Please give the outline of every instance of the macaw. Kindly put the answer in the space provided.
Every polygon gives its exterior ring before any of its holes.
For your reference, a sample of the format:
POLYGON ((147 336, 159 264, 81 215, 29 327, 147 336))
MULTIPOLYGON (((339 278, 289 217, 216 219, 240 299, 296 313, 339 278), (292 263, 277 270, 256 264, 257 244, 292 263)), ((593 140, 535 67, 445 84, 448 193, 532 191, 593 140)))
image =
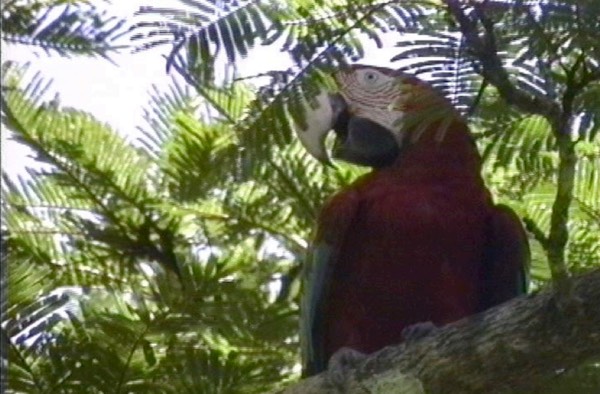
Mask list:
POLYGON ((384 347, 402 342, 411 328, 426 322, 435 326, 443 325, 482 311, 526 292, 529 255, 527 236, 517 215, 507 206, 494 204, 481 176, 481 159, 466 122, 445 97, 428 84, 412 76, 386 68, 364 65, 351 65, 332 74, 339 90, 323 90, 315 99, 316 104, 307 108, 305 128, 297 127, 296 132, 309 153, 326 164, 331 160, 324 140, 332 129, 335 134, 333 158, 359 165, 373 167, 372 171, 337 193, 326 203, 319 215, 315 238, 304 269, 304 286, 301 307, 301 342, 304 377, 327 370, 328 360, 340 349, 349 348, 361 353, 371 353, 384 347))

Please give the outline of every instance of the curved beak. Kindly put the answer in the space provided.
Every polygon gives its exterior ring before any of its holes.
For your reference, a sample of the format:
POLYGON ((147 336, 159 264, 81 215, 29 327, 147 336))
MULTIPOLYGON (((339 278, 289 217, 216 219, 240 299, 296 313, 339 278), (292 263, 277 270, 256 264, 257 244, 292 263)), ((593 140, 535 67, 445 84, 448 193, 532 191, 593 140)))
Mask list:
POLYGON ((295 130, 301 142, 309 153, 318 160, 325 164, 331 164, 330 156, 325 145, 325 140, 328 134, 338 122, 342 114, 346 113, 348 108, 346 101, 340 94, 323 91, 315 98, 316 102, 315 106, 307 106, 305 114, 306 124, 306 128, 296 125, 295 130))

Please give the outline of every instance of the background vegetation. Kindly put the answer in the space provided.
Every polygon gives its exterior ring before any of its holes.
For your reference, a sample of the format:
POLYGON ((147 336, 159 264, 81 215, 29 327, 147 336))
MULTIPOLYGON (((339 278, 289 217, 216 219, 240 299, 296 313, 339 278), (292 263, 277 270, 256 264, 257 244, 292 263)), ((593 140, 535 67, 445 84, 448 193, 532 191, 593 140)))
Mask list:
MULTIPOLYGON (((321 82, 320 73, 347 61, 371 62, 364 57, 363 43, 391 41, 397 45, 397 66, 431 81, 469 118, 485 161, 484 175, 497 200, 512 206, 529 225, 533 254, 532 282, 534 290, 561 276, 561 266, 576 274, 600 267, 600 3, 593 1, 486 1, 463 9, 464 21, 441 1, 210 1, 174 0, 172 9, 148 7, 122 21, 81 1, 45 0, 3 1, 2 42, 31 45, 51 56, 95 56, 103 59, 119 48, 113 42, 125 35, 138 51, 160 45, 173 46, 165 66, 185 80, 166 91, 153 91, 144 117, 143 138, 133 143, 90 114, 45 100, 52 88, 39 70, 12 62, 2 64, 2 130, 35 152, 36 160, 47 165, 16 181, 2 173, 2 308, 3 384, 10 393, 250 393, 279 388, 298 378, 297 323, 299 269, 319 207, 327 197, 365 170, 343 165, 327 169, 311 159, 291 136, 290 119, 302 119, 301 103, 321 82), (235 65, 259 44, 290 55, 289 70, 269 70, 256 79, 239 79, 235 65), (486 33, 482 48, 469 35, 468 26, 486 33), (496 64, 481 57, 493 49, 496 64), (561 247, 561 222, 567 237, 561 247)), ((592 359, 575 371, 563 372, 539 392, 597 392, 600 387, 600 371, 592 359)))

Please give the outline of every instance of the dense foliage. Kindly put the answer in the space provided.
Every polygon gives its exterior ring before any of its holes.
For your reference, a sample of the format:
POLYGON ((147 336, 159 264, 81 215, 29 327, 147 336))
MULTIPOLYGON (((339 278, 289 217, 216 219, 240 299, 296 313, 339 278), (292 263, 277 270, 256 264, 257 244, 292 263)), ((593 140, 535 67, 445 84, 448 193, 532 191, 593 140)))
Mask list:
MULTIPOLYGON (((397 66, 432 82, 469 118, 485 161, 484 175, 497 200, 511 205, 527 222, 533 251, 532 280, 536 288, 561 277, 561 266, 576 274, 600 266, 600 20, 600 3, 593 1, 485 1, 454 9, 463 2, 339 0, 333 1, 173 1, 172 8, 145 7, 129 20, 119 20, 80 1, 4 1, 1 32, 4 43, 31 45, 51 55, 109 57, 123 35, 140 50, 160 45, 173 46, 166 67, 186 80, 165 92, 152 91, 140 141, 133 144, 93 115, 45 101, 50 87, 38 70, 15 63, 3 63, 2 124, 18 141, 32 149, 44 168, 30 171, 31 177, 15 180, 3 172, 2 213, 3 365, 9 359, 7 387, 10 392, 35 393, 236 393, 266 392, 298 378, 297 329, 298 274, 317 211, 327 197, 365 170, 343 165, 325 168, 308 156, 291 135, 291 120, 302 122, 302 103, 324 82, 327 70, 349 61, 369 63, 362 46, 367 42, 396 45, 397 66), (266 69, 258 79, 242 79, 234 65, 260 45, 288 52, 291 66, 283 71, 266 69), (568 237, 561 244, 561 227, 568 237)), ((577 370, 563 374, 540 392, 595 392, 600 386, 600 373, 592 360, 577 370)))

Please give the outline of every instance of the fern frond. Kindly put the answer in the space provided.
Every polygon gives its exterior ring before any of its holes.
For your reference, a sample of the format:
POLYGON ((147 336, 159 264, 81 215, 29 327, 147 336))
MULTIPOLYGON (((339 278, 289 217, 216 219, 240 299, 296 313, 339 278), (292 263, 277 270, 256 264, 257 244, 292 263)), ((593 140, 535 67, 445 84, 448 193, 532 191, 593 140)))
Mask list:
POLYGON ((225 188, 228 183, 233 181, 236 174, 235 170, 238 156, 237 147, 234 142, 234 136, 230 128, 220 124, 210 125, 205 124, 186 114, 182 114, 176 119, 174 136, 163 152, 165 162, 163 166, 167 184, 171 196, 178 201, 194 201, 210 195, 210 191, 221 187, 225 188))
POLYGON ((152 90, 150 94, 150 101, 143 115, 146 125, 139 128, 143 136, 139 141, 149 155, 155 159, 159 158, 161 150, 173 135, 173 124, 176 117, 181 112, 192 109, 192 101, 195 99, 187 86, 183 86, 174 79, 169 86, 168 92, 160 92, 156 86, 152 86, 152 90))
POLYGON ((40 49, 49 55, 54 54, 67 57, 75 55, 97 56, 109 59, 110 54, 128 46, 124 44, 116 44, 121 37, 127 33, 126 20, 111 16, 105 11, 100 11, 93 7, 85 6, 84 2, 74 5, 64 5, 58 2, 40 7, 36 7, 31 4, 19 4, 19 2, 10 2, 3 8, 2 21, 2 40, 9 44, 27 45, 40 49))
POLYGON ((440 91, 461 113, 466 114, 473 104, 481 84, 476 71, 476 62, 470 55, 461 35, 445 33, 441 33, 433 35, 419 35, 399 41, 396 45, 401 50, 391 61, 402 61, 403 65, 399 69, 428 81, 432 86, 440 91))
POLYGON ((585 156, 579 159, 576 169, 575 185, 574 190, 574 197, 576 201, 575 205, 580 207, 585 219, 600 224, 600 144, 596 144, 598 154, 590 157, 585 156))
POLYGON ((226 57, 228 62, 232 63, 246 56, 258 37, 265 37, 272 23, 270 16, 271 5, 253 1, 246 1, 230 3, 222 3, 214 1, 201 1, 179 0, 180 8, 167 8, 143 7, 139 10, 138 15, 160 17, 161 21, 145 22, 139 22, 133 29, 139 31, 134 37, 134 41, 153 37, 142 44, 139 49, 146 49, 167 43, 172 44, 173 48, 167 62, 167 71, 182 48, 186 48, 186 57, 185 61, 189 72, 195 75, 202 81, 210 81, 214 79, 214 72, 215 60, 223 53, 226 57), (147 28, 149 33, 143 33, 147 28))
MULTIPOLYGON (((128 277, 127 273, 132 267, 132 250, 140 258, 156 260, 169 267, 177 263, 172 258, 170 232, 176 221, 161 218, 168 227, 158 223, 152 205, 159 200, 150 192, 160 179, 153 177, 157 168, 149 157, 129 144, 112 130, 89 115, 80 111, 68 110, 61 111, 38 104, 39 98, 37 86, 43 81, 38 77, 34 77, 24 90, 16 89, 3 96, 3 123, 14 131, 15 137, 35 151, 38 159, 51 166, 50 170, 37 171, 36 175, 45 180, 37 182, 35 187, 30 189, 37 197, 30 202, 34 207, 44 201, 45 212, 53 211, 55 235, 70 235, 67 239, 74 244, 89 248, 86 253, 96 253, 96 262, 104 266, 102 272, 106 274, 113 273, 118 277, 128 277), (61 216, 60 200, 80 201, 79 205, 72 206, 61 216), (152 238, 156 236, 163 244, 158 246, 152 238), (80 212, 71 208, 84 208, 80 212)), ((77 253, 66 254, 75 261, 83 258, 77 253)), ((40 234, 29 234, 30 240, 38 242, 40 234)), ((71 249, 63 240, 56 247, 71 249)), ((41 259, 48 263, 57 264, 49 257, 41 259)), ((73 271, 73 278, 78 278, 82 271, 73 271)), ((85 273, 84 277, 98 271, 90 267, 92 272, 85 273)), ((22 228, 24 233, 32 229, 22 228)))
POLYGON ((558 158, 555 145, 555 140, 548 122, 540 116, 526 116, 514 121, 506 128, 480 142, 484 145, 483 158, 494 170, 501 168, 511 174, 512 180, 506 186, 504 192, 520 196, 534 188, 542 182, 552 179, 558 158))
MULTIPOLYGON (((580 122, 577 135, 579 141, 597 141, 600 134, 600 81, 590 83, 585 91, 579 96, 578 109, 581 111, 580 122)), ((599 79, 600 77, 600 67, 598 71, 599 79)))

